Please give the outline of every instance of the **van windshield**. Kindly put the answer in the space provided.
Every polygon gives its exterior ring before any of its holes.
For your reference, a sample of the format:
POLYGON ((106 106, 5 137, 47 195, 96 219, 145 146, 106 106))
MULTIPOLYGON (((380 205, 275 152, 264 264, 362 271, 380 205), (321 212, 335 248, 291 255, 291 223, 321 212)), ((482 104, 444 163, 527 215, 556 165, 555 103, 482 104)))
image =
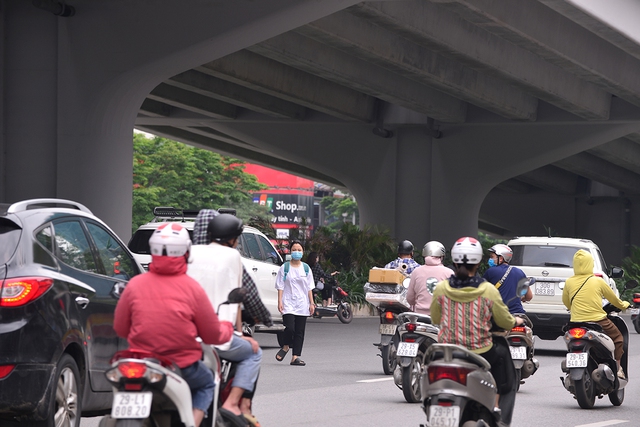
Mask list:
POLYGON ((513 257, 510 264, 516 266, 529 266, 552 267, 573 267, 573 258, 576 252, 581 249, 590 252, 589 248, 583 248, 572 246, 531 245, 512 245, 513 257))

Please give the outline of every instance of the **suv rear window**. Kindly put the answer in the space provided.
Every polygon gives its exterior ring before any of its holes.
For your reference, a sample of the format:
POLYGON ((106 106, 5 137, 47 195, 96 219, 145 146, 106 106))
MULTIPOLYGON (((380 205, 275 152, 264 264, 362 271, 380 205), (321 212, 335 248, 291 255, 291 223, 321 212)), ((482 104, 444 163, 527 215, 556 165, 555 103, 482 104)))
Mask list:
POLYGON ((534 266, 557 267, 573 267, 573 258, 576 252, 581 249, 590 252, 589 248, 583 248, 572 246, 533 245, 512 245, 513 255, 510 265, 521 266, 534 266))
POLYGON ((14 222, 4 218, 0 218, 0 264, 4 264, 8 262, 15 251, 21 234, 21 228, 16 224, 14 222))
MULTIPOLYGON (((149 240, 155 229, 142 229, 135 232, 128 244, 128 248, 134 253, 142 255, 149 255, 152 253, 150 251, 149 240)), ((193 230, 188 230, 190 238, 193 242, 193 230)))

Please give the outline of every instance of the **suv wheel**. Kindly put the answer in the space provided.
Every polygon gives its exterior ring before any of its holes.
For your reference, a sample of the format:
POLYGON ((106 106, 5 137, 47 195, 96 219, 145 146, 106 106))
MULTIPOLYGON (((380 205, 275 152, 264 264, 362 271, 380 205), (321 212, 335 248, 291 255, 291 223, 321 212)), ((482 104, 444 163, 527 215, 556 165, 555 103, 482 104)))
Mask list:
POLYGON ((57 382, 52 391, 53 393, 50 413, 48 419, 36 426, 40 427, 79 427, 81 416, 81 402, 82 396, 79 370, 75 361, 71 356, 64 353, 57 366, 56 373, 57 382))

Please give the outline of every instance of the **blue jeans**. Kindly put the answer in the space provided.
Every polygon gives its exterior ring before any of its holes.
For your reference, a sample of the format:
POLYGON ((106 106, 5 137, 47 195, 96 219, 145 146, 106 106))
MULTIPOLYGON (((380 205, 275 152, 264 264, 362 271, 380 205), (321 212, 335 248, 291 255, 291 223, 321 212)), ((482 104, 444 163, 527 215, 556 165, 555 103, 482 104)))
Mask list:
POLYGON ((201 410, 206 413, 213 400, 215 389, 214 377, 212 371, 204 365, 203 361, 198 361, 187 367, 181 369, 182 376, 191 390, 193 408, 201 410))
POLYGON ((241 337, 234 334, 231 343, 231 347, 227 350, 218 350, 219 357, 238 363, 235 376, 232 383, 232 387, 238 387, 248 391, 253 391, 255 383, 259 374, 262 355, 262 351, 260 347, 256 353, 253 352, 251 344, 246 340, 241 337))

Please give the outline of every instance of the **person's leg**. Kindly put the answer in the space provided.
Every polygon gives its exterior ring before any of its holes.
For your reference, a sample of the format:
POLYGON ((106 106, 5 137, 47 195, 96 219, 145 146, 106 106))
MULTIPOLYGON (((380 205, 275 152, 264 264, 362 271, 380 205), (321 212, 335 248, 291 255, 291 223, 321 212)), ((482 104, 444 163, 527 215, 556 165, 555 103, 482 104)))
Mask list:
POLYGON ((228 397, 223 404, 222 407, 238 415, 242 412, 240 406, 241 399, 245 391, 253 391, 255 382, 256 382, 259 374, 262 355, 261 349, 254 353, 251 343, 241 337, 234 335, 229 349, 224 351, 218 351, 220 357, 232 361, 237 362, 236 372, 232 384, 232 388, 228 397))
POLYGON ((192 406, 195 425, 199 426, 203 419, 205 414, 213 400, 215 389, 215 384, 213 374, 210 369, 205 366, 200 360, 192 365, 181 370, 183 379, 188 383, 192 396, 192 406))
POLYGON ((301 356, 305 333, 306 324, 307 316, 295 316, 295 328, 293 340, 293 346, 292 362, 301 356))
POLYGON ((295 320, 293 314, 283 314, 282 318, 283 322, 284 330, 277 333, 277 335, 279 346, 287 352, 292 345, 295 327, 295 320))
POLYGON ((624 347, 624 338, 622 334, 612 321, 607 318, 597 322, 597 323, 601 325, 604 331, 613 341, 615 346, 614 353, 614 357, 617 363, 618 372, 620 377, 625 376, 621 369, 621 359, 624 352, 623 345, 624 347))

